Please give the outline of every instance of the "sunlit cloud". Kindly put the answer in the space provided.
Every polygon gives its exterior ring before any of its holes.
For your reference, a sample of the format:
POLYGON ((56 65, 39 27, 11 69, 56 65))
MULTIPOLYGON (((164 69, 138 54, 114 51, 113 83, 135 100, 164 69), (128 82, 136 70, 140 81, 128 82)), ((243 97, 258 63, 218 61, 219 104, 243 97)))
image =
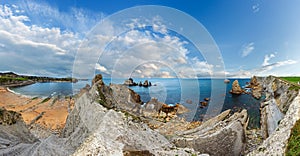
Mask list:
POLYGON ((255 49, 254 44, 252 41, 251 43, 249 43, 243 46, 242 51, 242 57, 246 57, 247 56, 251 53, 252 53, 254 49, 255 49))

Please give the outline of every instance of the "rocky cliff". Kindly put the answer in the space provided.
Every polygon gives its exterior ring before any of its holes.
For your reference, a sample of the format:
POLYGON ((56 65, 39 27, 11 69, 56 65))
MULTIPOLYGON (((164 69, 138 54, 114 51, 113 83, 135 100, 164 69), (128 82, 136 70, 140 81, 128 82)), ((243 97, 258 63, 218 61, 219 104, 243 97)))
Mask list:
MULTIPOLYGON (((75 105, 73 109, 68 116, 64 129, 60 136, 52 135, 45 139, 39 139, 31 135, 21 118, 15 114, 7 115, 1 120, 8 124, 4 124, 0 125, 0 155, 197 155, 201 153, 207 153, 211 155, 239 155, 243 150, 245 142, 245 129, 248 119, 246 110, 231 115, 229 110, 208 121, 201 124, 188 123, 174 116, 169 122, 162 121, 161 118, 156 116, 156 111, 161 103, 154 100, 146 105, 142 105, 139 95, 134 92, 123 85, 112 85, 108 86, 103 83, 102 77, 98 75, 94 80, 91 88, 87 87, 76 100, 75 105), (173 123, 181 123, 172 129, 173 123), (161 127, 156 129, 153 123, 161 127), (182 123, 187 126, 180 129, 182 123), (165 129, 169 129, 168 132, 162 133, 165 129)), ((185 109, 181 107, 181 112, 185 109)))
POLYGON ((290 89, 291 84, 273 76, 262 78, 257 78, 257 83, 261 83, 263 90, 263 94, 265 94, 265 100, 261 104, 261 129, 264 139, 265 139, 262 144, 256 150, 252 151, 249 155, 284 155, 284 154, 288 139, 290 135, 291 129, 295 123, 300 117, 300 96, 298 91, 290 89))

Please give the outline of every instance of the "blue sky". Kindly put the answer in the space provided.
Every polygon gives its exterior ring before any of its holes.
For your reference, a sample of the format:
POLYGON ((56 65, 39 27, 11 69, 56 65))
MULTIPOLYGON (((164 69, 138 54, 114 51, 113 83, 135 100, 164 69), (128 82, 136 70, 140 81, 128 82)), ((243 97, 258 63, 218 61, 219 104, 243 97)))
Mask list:
MULTIPOLYGON (((300 75, 299 63, 300 57, 300 23, 298 19, 300 15, 299 1, 285 1, 281 0, 267 1, 257 0, 241 1, 237 0, 229 1, 206 1, 160 0, 150 1, 126 0, 104 1, 64 0, 53 0, 49 1, 18 1, 0 2, 0 71, 12 71, 23 74, 28 74, 52 76, 72 76, 73 64, 78 50, 84 40, 95 27, 97 23, 115 13, 124 9, 144 5, 161 5, 177 9, 186 13, 200 22, 210 34, 218 46, 224 62, 224 73, 229 77, 249 77, 253 75, 300 75)), ((143 50, 145 47, 151 50, 159 47, 158 43, 165 43, 172 46, 173 50, 180 49, 173 56, 174 63, 166 64, 154 62, 142 63, 130 72, 138 77, 194 77, 187 74, 191 72, 186 65, 177 64, 180 62, 184 64, 189 63, 196 75, 208 76, 218 72, 214 70, 214 65, 207 62, 200 55, 196 58, 193 56, 195 52, 192 45, 185 43, 184 38, 179 34, 169 33, 162 38, 154 38, 143 32, 134 30, 120 37, 120 40, 107 47, 115 50, 117 46, 132 46, 131 39, 140 44, 140 41, 155 42, 150 46, 137 47, 143 50), (171 43, 169 39, 176 42, 171 43)), ((118 63, 124 66, 133 62, 122 60, 118 62, 111 60, 110 54, 103 54, 94 66, 95 71, 110 77, 115 69, 108 62, 118 63)), ((167 52, 158 59, 165 59, 172 54, 167 52)), ((115 75, 119 77, 125 76, 121 72, 115 75)), ((127 53, 134 55, 136 50, 127 53)), ((165 46, 163 50, 168 51, 165 46)))

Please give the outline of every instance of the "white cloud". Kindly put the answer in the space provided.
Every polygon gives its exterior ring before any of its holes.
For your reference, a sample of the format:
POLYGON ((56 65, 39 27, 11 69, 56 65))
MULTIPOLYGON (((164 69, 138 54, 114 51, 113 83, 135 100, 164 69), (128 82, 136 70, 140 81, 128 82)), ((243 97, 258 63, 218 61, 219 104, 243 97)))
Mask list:
POLYGON ((262 66, 266 66, 269 65, 269 61, 270 59, 275 57, 275 55, 273 54, 269 54, 271 55, 265 55, 264 60, 262 66))
POLYGON ((95 69, 100 71, 101 72, 107 73, 108 72, 106 68, 103 66, 102 66, 98 63, 97 64, 96 62, 95 69))
POLYGON ((251 43, 247 43, 249 44, 243 46, 242 51, 242 57, 246 57, 247 56, 255 49, 254 44, 252 41, 251 43))
POLYGON ((16 9, 21 10, 17 5, 12 6, 8 5, 0 5, 0 43, 4 46, 0 46, 0 61, 1 63, 0 70, 7 71, 9 70, 23 74, 29 74, 53 76, 70 76, 74 57, 77 47, 81 41, 79 35, 67 30, 63 31, 57 27, 46 27, 37 25, 32 23, 32 19, 27 16, 21 11, 16 11, 16 9))
POLYGON ((295 66, 298 62, 299 61, 289 59, 287 60, 279 61, 275 62, 271 62, 272 58, 275 58, 277 53, 271 53, 273 54, 269 54, 265 55, 264 60, 261 66, 257 68, 246 70, 241 69, 237 72, 233 72, 235 71, 225 74, 229 77, 240 77, 240 78, 244 77, 248 77, 248 78, 254 75, 264 76, 273 75, 277 76, 281 74, 285 75, 289 75, 292 73, 288 73, 287 74, 286 69, 291 68, 295 68, 295 66), (295 65, 292 67, 286 65, 288 65, 295 65))
POLYGON ((261 68, 260 68, 257 70, 262 72, 264 71, 268 71, 274 69, 275 67, 279 67, 289 65, 295 64, 298 62, 294 60, 290 60, 290 59, 288 60, 280 61, 272 63, 269 62, 271 59, 275 57, 275 54, 271 54, 269 55, 265 55, 264 60, 264 61, 261 68))

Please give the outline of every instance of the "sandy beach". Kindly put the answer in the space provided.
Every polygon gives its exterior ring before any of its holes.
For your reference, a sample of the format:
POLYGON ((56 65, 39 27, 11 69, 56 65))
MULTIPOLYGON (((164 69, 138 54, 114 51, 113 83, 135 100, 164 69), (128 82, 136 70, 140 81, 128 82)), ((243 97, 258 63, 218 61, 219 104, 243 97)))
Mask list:
POLYGON ((28 126, 37 125, 50 130, 55 131, 60 130, 64 127, 66 119, 68 114, 68 110, 72 109, 74 105, 74 100, 69 98, 58 99, 54 97, 48 100, 40 98, 32 98, 12 93, 8 89, 4 87, 0 87, 0 107, 3 107, 8 110, 12 110, 21 113, 22 116, 25 122, 28 126))

